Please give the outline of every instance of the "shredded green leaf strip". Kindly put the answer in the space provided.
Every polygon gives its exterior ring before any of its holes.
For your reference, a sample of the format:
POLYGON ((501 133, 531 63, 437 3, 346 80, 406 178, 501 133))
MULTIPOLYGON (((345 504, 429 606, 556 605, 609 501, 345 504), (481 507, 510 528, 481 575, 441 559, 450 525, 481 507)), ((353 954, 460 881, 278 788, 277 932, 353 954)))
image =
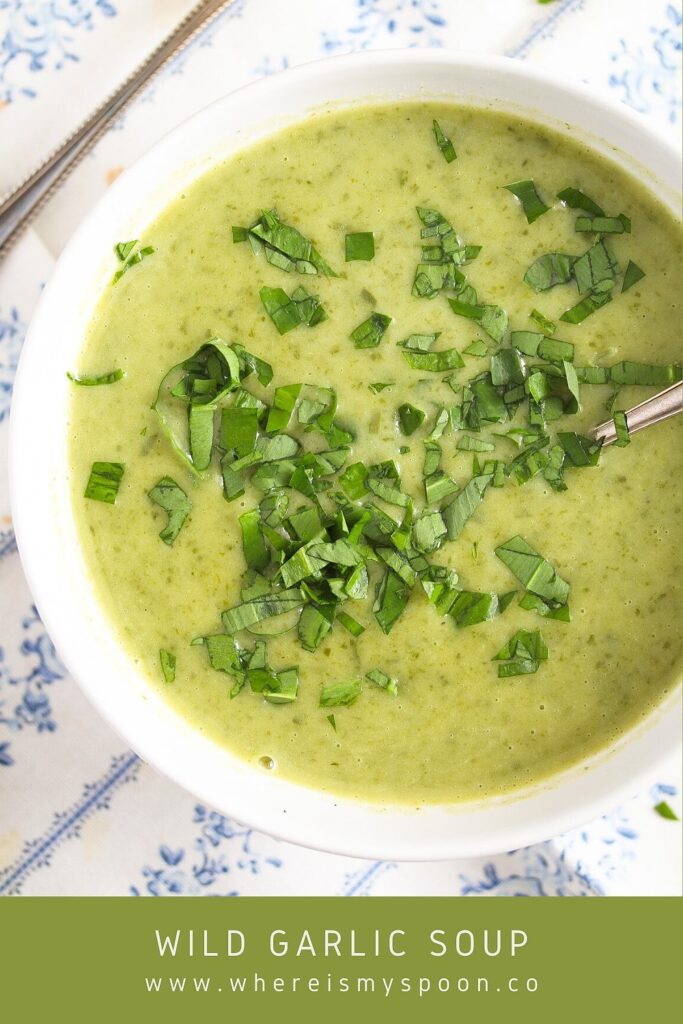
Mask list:
POLYGON ((455 540, 461 533, 466 523, 478 507, 492 479, 492 474, 482 474, 471 479, 442 513, 447 530, 449 540, 455 540))
POLYGON ((283 335, 303 324, 312 327, 327 319, 327 314, 317 296, 311 295, 302 287, 296 288, 290 297, 282 288, 263 286, 259 293, 264 308, 274 324, 279 334, 283 335))
POLYGON ((540 662, 548 659, 548 649, 539 630, 530 631, 524 630, 517 630, 500 651, 491 660, 506 662, 498 666, 498 678, 507 678, 518 675, 535 673, 540 666, 540 662))
POLYGON ((604 216, 604 210, 581 190, 573 187, 568 187, 557 193, 557 198, 561 200, 564 205, 572 209, 579 209, 598 217, 604 216))
POLYGON ((622 411, 618 411, 614 413, 613 419, 616 436, 614 443, 616 447, 627 447, 631 442, 626 412, 622 411))
POLYGON ((528 590, 554 605, 566 605, 569 592, 569 584, 561 578, 552 565, 521 537, 517 535, 495 549, 495 554, 524 586, 528 590))
POLYGON ((367 319, 360 324, 352 331, 350 336, 353 341, 356 348, 361 349, 375 348, 380 345, 381 340, 392 320, 391 317, 374 311, 367 319))
POLYGON ((540 327, 542 332, 549 337, 553 335, 556 329, 556 324, 537 309, 534 308, 528 316, 540 327))
POLYGON ((527 285, 537 292, 547 291, 559 284, 568 283, 572 278, 572 270, 576 257, 561 253, 554 252, 545 254, 535 260, 525 272, 523 279, 527 285))
POLYGON ((397 410, 397 415, 400 431, 406 436, 411 436, 425 421, 426 415, 424 411, 408 403, 403 403, 397 410))
POLYGON ((645 276, 645 272, 634 262, 629 259, 624 275, 621 291, 626 292, 645 276))
POLYGON ((484 357, 487 355, 488 351, 486 343, 481 339, 476 339, 468 345, 462 352, 463 355, 469 355, 475 357, 484 357))
POLYGON ((365 678, 380 688, 388 692, 393 696, 398 696, 398 680, 394 677, 390 676, 381 670, 377 669, 367 672, 365 678))
POLYGON ((166 512, 168 517, 166 526, 160 531, 159 536, 164 543, 170 546, 174 543, 192 509, 192 502, 184 491, 172 478, 165 476, 148 492, 149 498, 166 512))
POLYGON ((110 504, 115 504, 118 492, 125 468, 123 464, 110 462, 93 462, 89 478, 85 489, 84 497, 110 504))
POLYGON ((655 812, 661 817, 667 820, 678 821, 678 817, 669 804, 665 801, 661 801, 653 807, 655 812))
POLYGON ((410 589, 398 575, 388 568, 379 588, 373 608, 373 612, 380 627, 385 634, 389 633, 407 605, 410 594, 410 589))
POLYGON ((295 271, 306 274, 320 274, 330 277, 338 276, 308 239, 295 228, 282 222, 275 210, 264 211, 259 218, 247 229, 233 228, 233 242, 241 242, 248 239, 257 254, 262 248, 269 263, 287 272, 295 271))
POLYGON ((268 619, 281 616, 301 608, 306 603, 302 591, 296 587, 279 591, 275 591, 244 603, 226 611, 222 615, 223 625, 227 633, 232 634, 251 627, 268 619))
POLYGON ((115 273, 112 279, 112 284, 116 284, 124 274, 134 266, 140 263, 147 257, 156 251, 154 247, 150 245, 144 246, 134 251, 138 243, 138 239, 123 243, 118 243, 115 247, 115 252, 122 265, 115 273))
POLYGON ((319 707, 349 706, 354 703, 362 693, 362 680, 356 679, 351 681, 328 684, 322 687, 319 700, 319 707))
POLYGON ((108 373, 94 376, 79 376, 67 372, 67 378, 76 385, 88 387, 107 385, 119 381, 124 377, 124 373, 122 369, 118 368, 108 373))
POLYGON ((614 282, 619 272, 619 264, 603 239, 596 243, 574 262, 572 272, 578 288, 579 293, 584 294, 592 291, 599 285, 606 281, 614 282))
POLYGON ((176 676, 176 655, 166 649, 159 649, 159 655, 161 668, 164 680, 167 684, 174 683, 176 676))
POLYGON ((517 197, 521 204, 528 223, 531 224, 550 209, 543 201, 540 196, 533 181, 527 179, 517 181, 504 186, 503 187, 517 197))
MULTIPOLYGON (((589 293, 577 304, 564 312, 560 317, 560 321, 576 324, 580 323, 597 310, 611 301, 612 297, 611 291, 607 290, 596 290, 589 293)), ((611 282, 602 282, 608 284, 611 282)))
POLYGON ((345 235, 345 262, 358 261, 371 261, 375 255, 375 249, 374 236, 373 232, 358 232, 345 235))
POLYGON ((592 217, 582 216, 577 217, 575 224, 575 231, 583 233, 630 233, 631 229, 631 220, 625 215, 621 213, 618 217, 596 216, 592 217))
POLYGON ((456 153, 451 139, 445 135, 437 120, 433 120, 432 125, 435 138, 437 145, 445 159, 449 163, 456 159, 456 153))

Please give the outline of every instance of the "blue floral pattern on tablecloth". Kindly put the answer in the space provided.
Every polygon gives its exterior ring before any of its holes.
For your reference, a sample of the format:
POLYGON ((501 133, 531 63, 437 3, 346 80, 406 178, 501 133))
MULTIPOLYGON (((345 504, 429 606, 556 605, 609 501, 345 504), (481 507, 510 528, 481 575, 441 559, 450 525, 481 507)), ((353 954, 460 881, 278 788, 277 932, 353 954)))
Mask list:
MULTIPOLYGON (((52 733, 57 727, 48 689, 65 677, 66 672, 38 616, 36 609, 32 606, 29 613, 21 619, 22 640, 18 649, 13 652, 0 645, 0 737, 7 733, 16 733, 26 729, 32 729, 39 733, 52 733)), ((9 752, 9 740, 4 740, 2 747, 4 760, 0 762, 6 766, 15 763, 9 752)))
POLYGON ((8 416, 14 378, 18 363, 19 355, 26 331, 26 327, 17 308, 12 307, 5 316, 0 309, 0 423, 8 416))
POLYGON ((680 86, 682 43, 681 34, 683 15, 673 4, 667 4, 659 21, 650 27, 646 44, 626 37, 619 39, 618 49, 610 55, 613 69, 608 82, 630 106, 642 113, 660 110, 665 112, 671 124, 675 124, 680 116, 681 105, 680 86))
POLYGON ((30 83, 32 75, 46 69, 59 71, 68 63, 78 61, 76 41, 83 30, 93 30, 100 16, 112 17, 116 15, 116 6, 109 0, 23 0, 0 0, 0 15, 5 14, 6 27, 0 38, 0 100, 9 103, 20 97, 35 98, 37 92, 30 83))

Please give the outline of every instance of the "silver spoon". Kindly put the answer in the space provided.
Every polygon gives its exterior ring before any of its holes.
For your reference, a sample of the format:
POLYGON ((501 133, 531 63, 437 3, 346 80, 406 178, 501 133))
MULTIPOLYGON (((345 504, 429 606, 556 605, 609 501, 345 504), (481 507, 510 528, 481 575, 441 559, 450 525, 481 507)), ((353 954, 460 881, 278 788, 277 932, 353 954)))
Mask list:
POLYGON ((131 75, 79 127, 22 182, 12 191, 0 199, 0 259, 5 255, 14 241, 50 198, 68 174, 98 140, 113 120, 167 63, 189 42, 226 8, 234 0, 203 0, 193 6, 186 16, 131 75))
MULTIPOLYGON (((667 419, 683 411, 683 380, 671 386, 634 407, 626 411, 626 417, 629 433, 632 434, 654 424, 667 419)), ((616 434, 613 418, 595 427, 589 432, 589 436, 596 441, 602 441, 603 447, 612 444, 616 439, 616 434)))

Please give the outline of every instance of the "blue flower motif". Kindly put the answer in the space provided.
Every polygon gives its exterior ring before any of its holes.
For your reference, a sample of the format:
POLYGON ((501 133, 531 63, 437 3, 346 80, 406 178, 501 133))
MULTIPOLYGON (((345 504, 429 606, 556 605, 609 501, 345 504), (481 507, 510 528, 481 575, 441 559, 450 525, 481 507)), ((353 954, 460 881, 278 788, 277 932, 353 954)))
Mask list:
POLYGON ((6 316, 0 313, 0 424, 9 412, 12 389, 20 352, 26 332, 26 326, 16 308, 12 307, 6 316))
POLYGON ((331 53, 336 51, 365 49, 380 45, 397 45, 400 41, 409 46, 443 46, 442 32, 448 26, 441 0, 355 0, 356 10, 355 20, 340 32, 323 32, 322 41, 324 52, 331 53))
POLYGON ((163 844, 159 847, 160 866, 144 866, 141 872, 144 882, 142 886, 131 886, 130 894, 159 896, 164 895, 198 894, 211 889, 210 895, 235 896, 240 893, 232 888, 219 892, 218 883, 227 876, 239 872, 255 875, 260 874, 264 867, 278 869, 282 867, 282 860, 263 854, 257 847, 263 837, 252 829, 239 825, 231 819, 202 805, 195 805, 193 823, 198 829, 191 849, 163 844))
POLYGON ((96 15, 101 14, 111 18, 118 12, 110 0, 0 0, 0 12, 6 12, 7 28, 0 40, 0 99, 7 103, 12 102, 19 96, 34 98, 37 94, 33 88, 25 83, 26 73, 35 74, 47 67, 56 70, 62 69, 67 63, 80 60, 74 48, 74 30, 94 28, 96 15))
POLYGON ((610 55, 613 70, 609 77, 609 84, 621 94, 621 99, 641 113, 662 112, 673 125, 679 119, 681 107, 680 74, 683 45, 681 41, 681 27, 683 19, 680 9, 669 3, 664 10, 661 23, 650 27, 647 45, 633 45, 623 38, 619 40, 619 49, 610 55))
MULTIPOLYGON (((0 725, 15 733, 27 728, 33 728, 39 733, 52 733, 57 727, 48 693, 45 688, 63 678, 67 674, 57 655, 54 646, 44 630, 36 610, 32 605, 30 614, 22 620, 21 626, 26 635, 18 650, 21 660, 19 669, 13 668, 8 659, 5 648, 0 647, 0 725)), ((9 743, 5 743, 0 750, 0 765, 8 766, 14 763, 8 752, 9 743)))

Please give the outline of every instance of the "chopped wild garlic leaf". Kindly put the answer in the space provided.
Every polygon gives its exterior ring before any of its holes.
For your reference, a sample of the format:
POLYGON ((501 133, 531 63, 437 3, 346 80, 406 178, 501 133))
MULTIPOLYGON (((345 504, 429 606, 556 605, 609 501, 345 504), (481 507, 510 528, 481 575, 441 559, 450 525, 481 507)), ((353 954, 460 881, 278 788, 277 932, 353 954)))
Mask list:
POLYGON ((437 145, 443 155, 445 160, 449 163, 456 159, 456 153, 451 139, 447 137, 436 120, 433 120, 433 130, 437 145))
POLYGON ((87 498, 110 504, 115 504, 119 488, 124 472, 124 464, 109 462, 93 462, 89 478, 83 495, 87 498))
POLYGON ((319 702, 319 707, 347 706, 353 704, 358 698, 362 691, 362 681, 359 679, 348 682, 343 682, 324 685, 321 690, 319 702))
POLYGON ((166 649, 160 649, 159 652, 160 663, 165 683, 174 683, 176 675, 176 655, 166 649))
POLYGON ((168 519, 167 524, 158 534, 164 543, 172 546, 192 509, 192 503, 180 486, 171 477, 164 477, 147 493, 151 500, 158 505, 167 513, 168 519))
POLYGON ((371 261, 375 255, 375 251, 374 236, 373 232, 358 232, 345 235, 345 262, 358 261, 371 261))
POLYGON ((67 372, 68 379, 77 385, 84 386, 96 386, 107 385, 119 381, 124 377, 124 373, 122 369, 116 369, 111 372, 95 376, 81 376, 73 375, 69 372, 67 372))
POLYGON ((514 182, 504 186, 503 187, 514 194, 521 204, 528 223, 531 224, 539 217, 550 209, 543 201, 540 197, 533 181, 528 179, 514 182))
POLYGON ((352 331, 350 336, 353 341, 356 348, 361 349, 365 349, 377 347, 392 320, 392 317, 379 313, 375 312, 352 331))

